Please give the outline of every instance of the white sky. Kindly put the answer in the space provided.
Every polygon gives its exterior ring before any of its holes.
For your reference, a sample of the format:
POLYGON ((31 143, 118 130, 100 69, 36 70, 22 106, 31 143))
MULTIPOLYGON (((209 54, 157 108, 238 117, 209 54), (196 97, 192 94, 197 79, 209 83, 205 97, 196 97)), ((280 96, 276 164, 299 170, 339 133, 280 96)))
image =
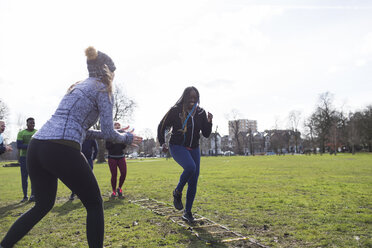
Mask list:
POLYGON ((192 0, 184 1, 170 0, 126 1, 122 0, 94 1, 65 0, 61 1, 39 0, 0 0, 0 98, 7 104, 11 111, 5 136, 15 140, 19 125, 19 118, 35 117, 37 129, 53 114, 59 102, 70 85, 87 77, 86 60, 84 49, 91 44, 114 59, 117 68, 115 83, 122 85, 127 95, 135 100, 138 105, 131 125, 140 133, 148 127, 156 137, 156 128, 161 118, 181 95, 185 87, 193 85, 198 88, 201 95, 201 106, 214 115, 214 131, 217 124, 220 134, 228 134, 226 115, 234 109, 238 110, 241 118, 258 120, 258 131, 274 127, 276 121, 280 128, 287 127, 287 116, 292 109, 302 111, 302 117, 308 117, 315 107, 319 94, 329 91, 334 95, 335 106, 346 111, 361 109, 372 103, 372 1, 356 0, 283 1, 215 0, 192 0))

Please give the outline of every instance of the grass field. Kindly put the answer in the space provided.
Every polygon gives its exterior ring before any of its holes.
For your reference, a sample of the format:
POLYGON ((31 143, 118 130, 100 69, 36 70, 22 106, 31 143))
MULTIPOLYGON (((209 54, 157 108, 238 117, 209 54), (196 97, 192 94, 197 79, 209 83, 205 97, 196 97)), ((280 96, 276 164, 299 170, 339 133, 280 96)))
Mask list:
MULTIPOLYGON (((271 247, 372 247, 372 154, 344 155, 332 156, 328 155, 296 156, 215 157, 202 157, 201 172, 193 211, 244 235, 257 239, 261 243, 271 247)), ((162 217, 129 202, 128 200, 151 198, 171 204, 172 200, 171 193, 178 181, 182 169, 172 160, 158 159, 128 160, 128 173, 124 188, 125 199, 110 199, 110 174, 107 164, 95 164, 94 171, 100 186, 104 201, 105 217, 105 247, 227 247, 218 244, 209 245, 193 236, 190 232, 162 217)), ((68 201, 69 190, 60 182, 55 206, 52 211, 19 242, 16 247, 87 247, 85 232, 85 210, 79 200, 68 201)), ((18 203, 22 198, 19 168, 4 168, 0 162, 0 237, 2 238, 13 222, 23 213, 31 207, 32 203, 22 204, 18 203)))

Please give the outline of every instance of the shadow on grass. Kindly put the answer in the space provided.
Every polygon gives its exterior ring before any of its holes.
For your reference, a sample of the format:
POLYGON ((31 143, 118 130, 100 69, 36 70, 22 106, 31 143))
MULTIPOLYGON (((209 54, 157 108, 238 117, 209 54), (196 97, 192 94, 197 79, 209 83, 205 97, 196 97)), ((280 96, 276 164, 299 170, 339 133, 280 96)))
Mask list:
POLYGON ((108 200, 104 201, 104 210, 105 210, 113 208, 117 205, 123 205, 125 203, 129 203, 125 200, 124 196, 123 198, 109 198, 108 200))
POLYGON ((24 207, 27 203, 23 203, 17 202, 18 203, 13 203, 9 205, 4 206, 0 208, 0 217, 5 217, 8 213, 10 211, 14 210, 18 208, 24 207))
POLYGON ((58 216, 62 216, 67 214, 71 211, 81 208, 84 208, 83 203, 82 205, 81 201, 76 201, 78 200, 72 201, 68 200, 62 205, 57 206, 55 205, 51 211, 51 212, 58 213, 58 216))

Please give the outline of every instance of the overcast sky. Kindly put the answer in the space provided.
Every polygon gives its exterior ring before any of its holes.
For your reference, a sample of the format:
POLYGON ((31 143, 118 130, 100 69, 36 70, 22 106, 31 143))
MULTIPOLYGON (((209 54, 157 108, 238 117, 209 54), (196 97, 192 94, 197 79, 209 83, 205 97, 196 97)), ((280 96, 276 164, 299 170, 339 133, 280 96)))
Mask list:
POLYGON ((198 88, 201 96, 201 106, 214 115, 214 131, 217 124, 220 134, 228 134, 227 115, 235 108, 240 114, 240 118, 257 120, 259 132, 274 127, 287 128, 287 116, 291 110, 300 110, 303 118, 309 116, 315 107, 319 94, 329 91, 334 95, 334 105, 346 111, 361 109, 372 103, 372 1, 347 1, 337 0, 301 1, 197 0, 179 1, 173 0, 123 1, 89 1, 67 0, 61 1, 39 0, 0 0, 0 98, 8 105, 10 112, 6 134, 11 140, 15 139, 19 126, 19 121, 31 116, 36 118, 36 128, 40 128, 54 112, 70 84, 88 77, 84 49, 92 45, 112 58, 117 67, 115 83, 121 85, 127 95, 136 101, 138 106, 130 124, 140 133, 149 128, 155 137, 158 123, 165 113, 180 97, 185 87, 193 85, 198 88))

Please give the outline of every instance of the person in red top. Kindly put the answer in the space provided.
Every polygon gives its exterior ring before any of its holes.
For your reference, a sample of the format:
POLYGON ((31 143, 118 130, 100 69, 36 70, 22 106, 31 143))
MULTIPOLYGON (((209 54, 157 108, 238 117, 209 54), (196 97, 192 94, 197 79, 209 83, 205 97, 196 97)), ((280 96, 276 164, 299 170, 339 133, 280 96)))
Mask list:
MULTIPOLYGON (((108 162, 111 174, 111 183, 113 194, 112 192, 111 197, 117 197, 115 196, 121 197, 123 196, 122 187, 126 178, 127 171, 127 167, 125 157, 124 150, 126 147, 126 145, 122 143, 114 143, 107 141, 106 144, 106 148, 108 151, 108 162), (117 182, 117 168, 119 168, 120 174, 118 188, 116 188, 117 182)), ((129 127, 129 126, 125 128, 121 129, 121 124, 118 122, 114 122, 114 129, 118 130, 118 132, 125 132, 129 127)))

